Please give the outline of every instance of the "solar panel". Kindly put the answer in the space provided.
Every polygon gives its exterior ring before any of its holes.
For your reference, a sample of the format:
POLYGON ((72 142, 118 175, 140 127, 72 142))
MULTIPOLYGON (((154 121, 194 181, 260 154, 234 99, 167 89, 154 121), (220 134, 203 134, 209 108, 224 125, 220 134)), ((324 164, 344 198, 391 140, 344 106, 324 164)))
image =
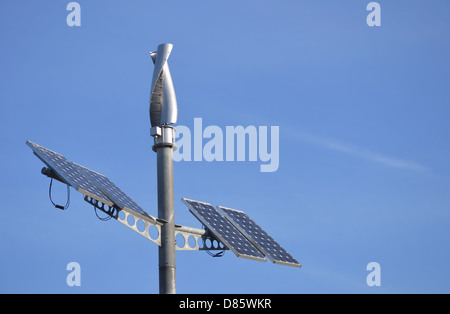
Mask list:
POLYGON ((67 184, 71 186, 79 192, 83 194, 91 197, 98 201, 111 206, 115 205, 121 209, 127 208, 156 222, 156 218, 147 213, 129 197, 105 176, 75 163, 69 161, 63 156, 37 144, 27 141, 26 143, 41 160, 48 166, 67 184))
POLYGON ((294 258, 257 224, 245 212, 220 206, 217 206, 217 209, 222 212, 226 219, 248 239, 263 253, 274 263, 297 267, 301 267, 301 264, 294 258))
POLYGON ((223 243, 228 248, 236 254, 236 256, 261 261, 266 261, 265 257, 234 227, 210 204, 193 200, 182 198, 183 203, 187 206, 193 215, 223 243))

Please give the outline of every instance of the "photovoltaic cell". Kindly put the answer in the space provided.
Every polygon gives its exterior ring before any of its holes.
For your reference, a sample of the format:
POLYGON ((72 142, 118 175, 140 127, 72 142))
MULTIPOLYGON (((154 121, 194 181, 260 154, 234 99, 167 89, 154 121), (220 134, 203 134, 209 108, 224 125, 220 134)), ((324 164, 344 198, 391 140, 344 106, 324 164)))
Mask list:
POLYGON ((49 167, 67 184, 71 186, 78 191, 91 197, 100 202, 110 205, 114 204, 122 209, 125 207, 144 216, 156 221, 157 219, 147 213, 105 176, 75 163, 69 161, 63 156, 37 144, 27 141, 26 143, 41 160, 49 167))
POLYGON ((301 267, 300 263, 294 258, 257 224, 245 212, 220 206, 217 206, 217 209, 222 212, 226 219, 235 227, 259 249, 263 253, 274 263, 297 267, 301 267))
POLYGON ((222 242, 225 246, 231 250, 239 257, 240 257, 262 261, 266 261, 265 257, 234 227, 210 204, 193 200, 182 198, 183 203, 187 206, 193 215, 222 242))

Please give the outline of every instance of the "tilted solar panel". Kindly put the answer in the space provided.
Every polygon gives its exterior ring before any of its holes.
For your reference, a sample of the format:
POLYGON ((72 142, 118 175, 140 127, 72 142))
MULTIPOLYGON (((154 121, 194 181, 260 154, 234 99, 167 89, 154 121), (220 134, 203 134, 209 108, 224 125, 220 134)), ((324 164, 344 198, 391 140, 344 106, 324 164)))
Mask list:
POLYGON ((91 197, 98 201, 111 206, 115 205, 121 209, 127 208, 134 212, 146 217, 152 221, 156 222, 156 218, 147 213, 128 196, 105 176, 75 163, 69 161, 63 156, 37 144, 27 141, 26 143, 41 160, 49 167, 67 184, 71 186, 79 192, 83 194, 91 197))
POLYGON ((193 215, 229 249, 234 252, 236 256, 261 261, 266 261, 265 257, 234 227, 210 204, 193 200, 182 198, 183 203, 187 206, 193 215))

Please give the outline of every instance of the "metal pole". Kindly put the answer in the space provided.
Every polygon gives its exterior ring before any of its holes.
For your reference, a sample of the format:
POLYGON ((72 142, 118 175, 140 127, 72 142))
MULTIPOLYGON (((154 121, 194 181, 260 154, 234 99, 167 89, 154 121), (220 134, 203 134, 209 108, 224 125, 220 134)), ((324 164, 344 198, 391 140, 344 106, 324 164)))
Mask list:
POLYGON ((175 243, 174 204, 173 160, 173 146, 172 137, 174 133, 174 128, 170 127, 162 127, 162 137, 155 138, 155 144, 153 147, 157 154, 157 179, 158 201, 158 217, 166 221, 161 227, 161 245, 159 248, 159 290, 160 294, 176 294, 176 271, 175 254, 176 250, 175 243))
POLYGON ((177 106, 174 88, 168 65, 167 60, 172 50, 173 44, 159 44, 157 52, 150 53, 155 66, 153 74, 150 101, 150 114, 151 128, 150 133, 154 140, 154 145, 152 149, 157 153, 157 178, 158 200, 158 217, 166 222, 161 227, 161 244, 159 248, 159 284, 160 294, 176 294, 175 234, 174 213, 173 160, 172 152, 176 149, 175 142, 175 128, 171 126, 177 122, 177 106))

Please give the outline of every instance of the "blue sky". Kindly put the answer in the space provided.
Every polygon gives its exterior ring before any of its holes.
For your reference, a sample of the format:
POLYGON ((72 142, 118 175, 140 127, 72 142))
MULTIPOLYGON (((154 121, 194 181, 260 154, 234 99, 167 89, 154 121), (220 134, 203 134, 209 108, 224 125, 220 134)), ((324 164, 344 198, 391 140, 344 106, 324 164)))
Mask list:
MULTIPOLYGON (((149 213, 156 216, 156 158, 149 133, 148 103, 153 66, 149 53, 166 41, 175 44, 169 62, 179 105, 179 124, 192 127, 194 118, 202 118, 204 126, 280 126, 280 163, 277 172, 261 173, 258 162, 175 162, 175 217, 177 224, 202 227, 181 202, 181 196, 246 211, 304 266, 300 269, 241 259, 228 250, 223 258, 212 258, 204 252, 177 252, 177 293, 449 293, 450 185, 450 91, 448 87, 450 76, 450 4, 446 1, 378 1, 381 6, 381 27, 369 27, 366 22, 368 1, 103 1, 81 1, 81 27, 69 27, 66 23, 68 1, 5 1, 0 3, 1 160, 0 283, 1 293, 158 293, 158 263, 157 246, 115 221, 98 221, 91 206, 72 189, 70 208, 63 212, 53 208, 48 198, 49 180, 39 173, 43 165, 25 144, 28 139, 107 176, 149 213), (76 261, 81 267, 81 287, 67 287, 67 263, 76 261), (381 287, 368 287, 366 264, 377 261, 381 268, 381 287)), ((62 204, 65 200, 65 186, 54 184, 54 198, 62 204)))

